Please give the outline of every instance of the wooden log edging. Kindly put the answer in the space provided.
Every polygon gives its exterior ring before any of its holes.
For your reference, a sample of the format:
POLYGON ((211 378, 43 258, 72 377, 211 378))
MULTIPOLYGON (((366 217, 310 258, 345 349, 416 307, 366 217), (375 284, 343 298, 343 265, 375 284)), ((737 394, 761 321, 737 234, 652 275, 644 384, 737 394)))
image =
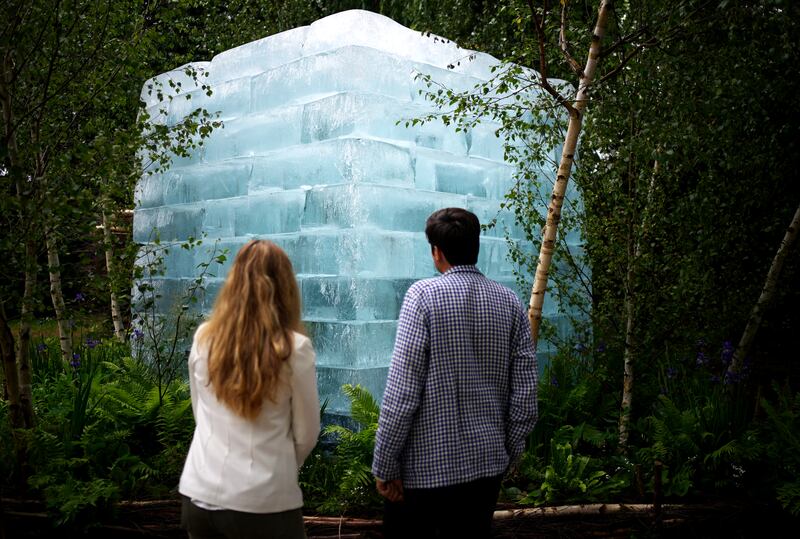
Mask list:
MULTIPOLYGON (((629 513, 638 514, 655 512, 656 507, 652 504, 588 504, 584 505, 549 506, 543 507, 527 507, 515 509, 498 510, 494 512, 494 520, 504 520, 518 518, 545 517, 584 516, 594 516, 629 513)), ((685 507, 681 505, 661 505, 659 510, 670 510, 681 509, 685 507)))
POLYGON ((306 525, 317 526, 339 526, 349 528, 367 528, 378 527, 382 525, 382 519, 364 519, 344 517, 307 516, 303 516, 303 520, 306 525))
MULTIPOLYGON (((597 516, 620 514, 641 514, 652 513, 656 510, 654 504, 588 504, 584 505, 551 506, 543 507, 527 507, 516 509, 495 510, 493 520, 505 520, 525 518, 548 517, 574 517, 597 516)), ((343 517, 304 516, 304 522, 309 525, 338 526, 359 528, 379 526, 383 524, 381 519, 363 519, 343 517)), ((677 505, 662 505, 659 510, 681 510, 687 506, 677 505)))
MULTIPOLYGON (((643 513, 654 512, 656 508, 654 504, 586 504, 582 505, 547 506, 543 507, 523 507, 511 509, 499 509, 494 512, 493 520, 504 520, 518 518, 605 515, 623 513, 643 513)), ((363 527, 382 523, 382 519, 369 519, 348 517, 316 516, 304 516, 304 521, 309 524, 326 525, 337 525, 341 524, 346 526, 363 527)), ((169 500, 123 501, 115 503, 116 507, 129 510, 142 509, 171 508, 180 508, 181 500, 169 500)), ((4 506, 10 510, 5 513, 16 512, 45 516, 46 513, 38 511, 19 511, 20 506, 25 506, 29 509, 42 506, 39 500, 23 500, 5 497, 0 499, 0 509, 4 506)), ((662 505, 657 509, 670 511, 676 510, 689 509, 692 505, 669 504, 662 505)))

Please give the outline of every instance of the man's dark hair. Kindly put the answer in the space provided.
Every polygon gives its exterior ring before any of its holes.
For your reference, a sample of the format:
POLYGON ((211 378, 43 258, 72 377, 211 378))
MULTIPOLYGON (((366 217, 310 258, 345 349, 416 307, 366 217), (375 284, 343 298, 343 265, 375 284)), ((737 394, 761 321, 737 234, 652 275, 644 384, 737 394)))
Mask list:
POLYGON ((426 223, 425 233, 430 244, 439 248, 442 252, 450 265, 454 266, 461 265, 473 265, 477 263, 479 251, 480 224, 476 215, 462 208, 443 208, 430 215, 426 223))

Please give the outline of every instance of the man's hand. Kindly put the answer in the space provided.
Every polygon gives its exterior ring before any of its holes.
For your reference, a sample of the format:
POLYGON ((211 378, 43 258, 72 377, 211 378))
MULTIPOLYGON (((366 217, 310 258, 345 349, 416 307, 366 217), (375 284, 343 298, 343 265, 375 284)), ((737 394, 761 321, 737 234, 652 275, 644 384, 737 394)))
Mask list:
POLYGON ((384 481, 380 479, 376 478, 376 487, 380 495, 395 503, 403 501, 403 488, 402 481, 399 479, 384 481))

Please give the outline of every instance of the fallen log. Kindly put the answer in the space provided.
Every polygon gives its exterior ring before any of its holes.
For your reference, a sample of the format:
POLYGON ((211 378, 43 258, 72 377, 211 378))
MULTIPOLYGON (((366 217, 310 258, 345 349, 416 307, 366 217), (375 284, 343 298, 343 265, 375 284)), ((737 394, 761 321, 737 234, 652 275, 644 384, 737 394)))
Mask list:
MULTIPOLYGON (((652 513, 656 507, 652 504, 588 504, 586 505, 550 506, 542 507, 527 507, 516 509, 497 510, 494 514, 494 520, 502 520, 518 518, 544 517, 582 516, 607 515, 625 513, 652 513)), ((684 507, 679 505, 661 505, 660 510, 676 510, 684 507)))

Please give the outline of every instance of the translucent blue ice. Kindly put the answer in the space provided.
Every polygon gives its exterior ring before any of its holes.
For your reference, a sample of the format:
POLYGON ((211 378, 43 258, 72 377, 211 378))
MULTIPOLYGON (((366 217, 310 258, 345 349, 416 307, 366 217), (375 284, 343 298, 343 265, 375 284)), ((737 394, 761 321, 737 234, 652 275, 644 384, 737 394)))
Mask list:
MULTIPOLYGON (((225 122, 190 157, 176 158, 168 171, 142 177, 137 187, 133 238, 144 246, 172 246, 164 257, 165 275, 155 275, 156 312, 167 319, 181 301, 181 294, 211 259, 206 247, 213 244, 231 251, 227 262, 209 264, 205 291, 190 309, 208 314, 235 252, 252 237, 269 238, 286 250, 292 260, 302 293, 305 323, 317 350, 320 393, 332 414, 345 413, 349 405, 339 389, 343 383, 361 383, 381 399, 403 295, 414 280, 436 275, 423 229, 426 217, 435 210, 447 206, 465 207, 476 213, 484 224, 496 219, 497 225, 482 235, 479 267, 486 275, 516 289, 526 304, 530 292, 518 287, 509 254, 509 240, 528 253, 533 250, 513 215, 500 204, 514 184, 514 167, 504 162, 504 142, 494 134, 498 126, 489 122, 460 133, 438 121, 408 127, 405 122, 436 111, 419 93, 427 88, 420 74, 455 90, 468 90, 491 77, 496 58, 460 48, 448 40, 415 32, 377 14, 356 10, 335 14, 306 27, 284 32, 223 52, 207 62, 188 64, 147 81, 141 94, 154 121, 173 126, 200 106, 225 122), (180 242, 206 235, 203 247, 189 250, 180 248, 180 242), (192 74, 214 91, 209 95, 195 84, 192 74)), ((567 318, 549 298, 544 311, 564 335, 570 331, 567 318)), ((554 171, 542 171, 542 200, 548 201, 554 171)), ((577 252, 582 241, 575 231, 559 231, 577 252)), ((576 192, 570 192, 570 203, 579 203, 576 192)), ((134 291, 134 305, 144 300, 134 291)))

